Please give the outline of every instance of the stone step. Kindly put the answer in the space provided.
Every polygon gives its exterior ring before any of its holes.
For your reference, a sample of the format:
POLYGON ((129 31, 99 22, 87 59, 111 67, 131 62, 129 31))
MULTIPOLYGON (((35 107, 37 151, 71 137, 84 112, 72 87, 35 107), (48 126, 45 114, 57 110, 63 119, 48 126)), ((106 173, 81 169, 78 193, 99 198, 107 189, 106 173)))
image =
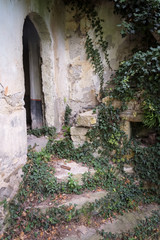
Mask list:
POLYGON ((48 138, 47 136, 43 136, 39 137, 39 138, 33 135, 28 135, 27 137, 27 141, 28 149, 30 145, 32 149, 33 147, 36 152, 40 152, 44 147, 45 149, 47 142, 48 144, 48 138))
POLYGON ((143 206, 139 206, 136 211, 134 211, 126 213, 125 212, 123 216, 120 215, 113 219, 112 222, 108 220, 98 228, 97 229, 93 228, 90 228, 83 225, 77 227, 75 231, 76 233, 72 235, 73 234, 68 235, 68 236, 63 238, 63 240, 101 240, 102 238, 97 232, 97 230, 103 230, 106 232, 110 232, 114 234, 119 233, 126 232, 130 230, 131 231, 134 229, 141 220, 145 220, 145 217, 149 217, 152 215, 152 211, 159 211, 160 213, 160 208, 158 205, 154 204, 150 204, 150 205, 143 206))
POLYGON ((102 190, 100 191, 90 192, 84 193, 80 195, 72 195, 72 198, 67 200, 68 201, 64 201, 58 206, 66 205, 64 206, 72 205, 76 205, 76 209, 81 209, 84 205, 88 203, 92 203, 96 201, 94 200, 99 200, 105 196, 106 196, 107 192, 102 190))
MULTIPOLYGON (((48 136, 43 136, 37 137, 31 134, 32 135, 27 135, 27 144, 28 148, 30 147, 34 149, 34 151, 38 152, 42 151, 42 149, 46 147, 47 144, 49 139, 48 136)), ((65 138, 63 134, 63 132, 57 134, 55 139, 56 141, 63 140, 65 138)))
POLYGON ((69 176, 72 175, 73 179, 80 185, 82 185, 83 184, 82 179, 83 174, 87 172, 90 172, 91 175, 94 175, 95 171, 93 168, 89 168, 88 166, 84 165, 81 163, 77 163, 71 160, 63 159, 58 159, 53 157, 50 163, 51 166, 54 167, 55 171, 55 174, 54 174, 58 181, 59 182, 67 182, 69 176))
POLYGON ((58 199, 51 201, 46 200, 46 201, 39 204, 40 205, 35 206, 35 208, 41 209, 41 212, 45 213, 48 209, 53 207, 57 207, 57 208, 61 206, 75 206, 75 207, 77 210, 82 208, 82 207, 88 203, 92 203, 106 196, 107 192, 103 190, 99 190, 101 191, 91 191, 83 193, 79 195, 75 194, 64 194, 58 199))
MULTIPOLYGON (((82 175, 87 172, 90 172, 91 175, 94 175, 95 171, 94 169, 84 165, 81 163, 77 163, 71 160, 64 159, 60 159, 56 157, 52 156, 49 165, 55 168, 55 177, 57 178, 58 182, 67 182, 69 176, 71 175, 78 184, 81 185, 83 184, 82 179, 82 175)), ((45 148, 48 141, 48 137, 44 136, 39 137, 39 138, 33 135, 28 135, 27 137, 28 149, 29 147, 29 146, 35 150, 35 151, 39 152, 44 148, 45 148)))

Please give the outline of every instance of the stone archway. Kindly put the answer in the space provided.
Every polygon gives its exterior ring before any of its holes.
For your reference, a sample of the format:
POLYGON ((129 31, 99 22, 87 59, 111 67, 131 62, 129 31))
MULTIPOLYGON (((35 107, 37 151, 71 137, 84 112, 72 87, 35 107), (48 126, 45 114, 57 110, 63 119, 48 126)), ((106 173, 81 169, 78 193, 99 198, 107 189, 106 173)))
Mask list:
POLYGON ((54 104, 55 100, 54 85, 54 71, 53 67, 54 65, 52 40, 46 24, 42 17, 38 14, 34 12, 32 12, 26 17, 24 25, 25 27, 26 20, 30 21, 33 25, 38 35, 39 39, 39 43, 40 61, 39 65, 40 69, 41 86, 43 99, 42 98, 44 104, 42 105, 43 119, 43 124, 45 124, 49 126, 51 126, 55 125, 54 116, 54 104))

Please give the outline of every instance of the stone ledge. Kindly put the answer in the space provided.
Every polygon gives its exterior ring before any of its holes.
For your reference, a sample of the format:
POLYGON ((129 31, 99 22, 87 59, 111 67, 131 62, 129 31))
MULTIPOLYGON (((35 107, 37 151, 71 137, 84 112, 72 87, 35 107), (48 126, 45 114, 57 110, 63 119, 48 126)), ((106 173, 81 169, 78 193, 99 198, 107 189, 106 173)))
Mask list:
MULTIPOLYGON (((67 197, 67 199, 62 200, 57 206, 57 202, 55 205, 55 202, 50 202, 49 204, 43 203, 38 204, 40 205, 35 206, 35 210, 36 208, 41 210, 41 212, 45 214, 49 209, 56 206, 57 207, 66 206, 75 206, 75 207, 77 210, 82 208, 84 206, 90 203, 94 203, 97 200, 99 200, 107 195, 107 192, 105 190, 101 190, 101 191, 90 192, 86 192, 80 195, 74 194, 73 194, 69 196, 66 195, 67 197)), ((27 208, 30 209, 31 207, 27 208)), ((63 195, 65 196, 65 194, 63 195)))
POLYGON ((127 110, 123 112, 120 114, 120 117, 124 120, 131 122, 142 122, 143 120, 143 112, 141 111, 129 110, 127 110))

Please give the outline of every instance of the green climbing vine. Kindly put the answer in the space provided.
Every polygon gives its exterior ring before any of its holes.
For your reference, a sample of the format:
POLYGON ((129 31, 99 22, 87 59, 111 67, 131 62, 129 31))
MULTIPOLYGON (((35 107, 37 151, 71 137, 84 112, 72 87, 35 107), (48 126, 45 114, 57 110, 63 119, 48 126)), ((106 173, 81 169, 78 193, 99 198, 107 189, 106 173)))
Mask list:
POLYGON ((101 57, 100 53, 98 49, 94 47, 91 37, 87 34, 85 46, 86 48, 87 58, 89 59, 93 66, 94 67, 95 73, 97 73, 99 77, 100 81, 100 89, 101 89, 100 91, 102 92, 104 81, 104 68, 101 57))
POLYGON ((155 48, 151 47, 150 49, 145 52, 139 51, 134 54, 130 59, 121 63, 119 68, 116 72, 114 77, 110 83, 115 87, 109 92, 109 96, 120 100, 127 103, 133 99, 140 100, 142 109, 144 113, 144 124, 148 127, 153 128, 151 127, 159 128, 160 126, 160 68, 160 45, 155 48))
POLYGON ((149 35, 149 32, 156 32, 160 35, 160 1, 158 0, 141 0, 137 1, 127 0, 110 0, 115 3, 114 4, 114 8, 115 12, 116 13, 121 15, 123 20, 121 25, 122 27, 122 36, 124 36, 127 34, 139 34, 147 36, 149 35))
POLYGON ((64 120, 64 126, 68 126, 69 125, 71 113, 72 111, 68 104, 66 106, 64 120))

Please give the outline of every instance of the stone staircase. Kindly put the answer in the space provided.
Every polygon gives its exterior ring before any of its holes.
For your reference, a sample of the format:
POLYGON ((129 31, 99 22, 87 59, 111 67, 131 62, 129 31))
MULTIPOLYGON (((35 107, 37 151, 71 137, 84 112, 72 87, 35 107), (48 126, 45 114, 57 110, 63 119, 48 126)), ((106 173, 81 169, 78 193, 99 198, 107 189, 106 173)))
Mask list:
MULTIPOLYGON (((143 206, 139 206, 133 211, 126 213, 122 215, 118 215, 113 219, 108 219, 101 222, 97 225, 88 226, 82 222, 78 223, 75 226, 72 222, 65 225, 65 237, 62 233, 58 238, 52 238, 58 240, 58 239, 65 240, 100 240, 103 238, 97 232, 103 230, 106 232, 116 233, 120 233, 125 231, 132 230, 137 225, 140 220, 144 220, 146 216, 147 217, 151 216, 152 211, 160 211, 159 206, 155 204, 150 204, 143 206), (72 231, 68 230, 72 228, 72 231)), ((39 209, 42 213, 46 213, 50 208, 54 207, 58 208, 62 206, 70 207, 74 206, 77 210, 81 209, 89 203, 93 203, 97 200, 104 198, 107 194, 107 192, 101 189, 98 189, 93 191, 86 191, 80 194, 62 194, 62 197, 59 199, 51 199, 48 201, 46 200, 35 206, 34 208, 39 209)), ((55 168, 55 176, 59 182, 63 182, 68 180, 68 176, 72 175, 73 179, 80 185, 82 184, 82 177, 84 173, 88 172, 92 175, 96 173, 94 169, 80 163, 76 163, 75 161, 71 161, 66 159, 58 159, 53 156, 52 160, 50 164, 55 168)), ((75 145, 76 146, 83 143, 86 139, 85 134, 87 130, 96 124, 96 114, 93 114, 92 111, 88 111, 79 115, 76 126, 71 128, 71 135, 75 145), (75 134, 77 131, 77 135, 75 134)), ((41 141, 37 142, 35 138, 32 144, 34 147, 34 141, 39 145, 38 151, 43 147, 44 147, 46 143, 41 144, 41 141)), ((25 210, 33 208, 32 206, 25 209, 25 210)), ((128 170, 131 171, 131 169, 128 170)))

